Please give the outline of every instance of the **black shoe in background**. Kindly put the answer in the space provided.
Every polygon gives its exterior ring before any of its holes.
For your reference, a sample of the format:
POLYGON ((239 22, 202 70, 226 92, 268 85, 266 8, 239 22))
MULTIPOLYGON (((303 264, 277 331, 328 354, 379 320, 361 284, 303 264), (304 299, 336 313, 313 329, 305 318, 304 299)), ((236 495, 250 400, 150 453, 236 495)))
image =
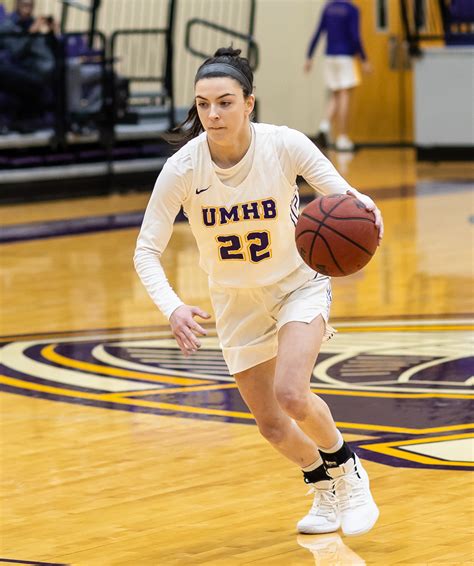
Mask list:
POLYGON ((320 149, 327 149, 329 145, 329 142, 327 134, 325 132, 319 131, 313 141, 320 149))

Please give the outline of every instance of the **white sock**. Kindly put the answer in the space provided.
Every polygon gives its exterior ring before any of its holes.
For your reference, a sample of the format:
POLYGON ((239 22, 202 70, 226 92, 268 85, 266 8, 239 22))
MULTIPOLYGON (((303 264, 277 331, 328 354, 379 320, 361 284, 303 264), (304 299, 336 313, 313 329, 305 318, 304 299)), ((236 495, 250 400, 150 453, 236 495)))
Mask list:
POLYGON ((310 472, 317 469, 318 468, 323 465, 323 461, 320 455, 317 460, 313 463, 306 467, 304 467, 301 469, 305 472, 310 472))
POLYGON ((327 133, 330 131, 330 124, 328 120, 325 119, 320 122, 319 129, 320 132, 327 133))
POLYGON ((336 443, 332 447, 328 448, 319 447, 325 453, 334 453, 338 451, 343 446, 344 440, 339 430, 337 430, 338 439, 336 443))

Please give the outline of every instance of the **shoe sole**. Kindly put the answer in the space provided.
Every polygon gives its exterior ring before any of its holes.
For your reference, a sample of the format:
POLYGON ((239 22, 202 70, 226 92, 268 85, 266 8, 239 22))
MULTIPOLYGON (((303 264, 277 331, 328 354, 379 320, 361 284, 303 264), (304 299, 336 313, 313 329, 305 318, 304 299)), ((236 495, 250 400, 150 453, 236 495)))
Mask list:
POLYGON ((307 535, 316 534, 326 534, 338 531, 340 527, 340 525, 338 526, 330 529, 316 530, 308 530, 310 529, 305 530, 301 530, 297 528, 297 532, 301 534, 309 534, 307 535))
POLYGON ((377 521, 379 517, 380 513, 378 507, 375 507, 375 510, 373 515, 373 519, 368 527, 363 530, 361 530, 353 532, 347 532, 343 530, 343 534, 348 537, 353 536, 359 536, 364 534, 368 532, 373 528, 377 521))

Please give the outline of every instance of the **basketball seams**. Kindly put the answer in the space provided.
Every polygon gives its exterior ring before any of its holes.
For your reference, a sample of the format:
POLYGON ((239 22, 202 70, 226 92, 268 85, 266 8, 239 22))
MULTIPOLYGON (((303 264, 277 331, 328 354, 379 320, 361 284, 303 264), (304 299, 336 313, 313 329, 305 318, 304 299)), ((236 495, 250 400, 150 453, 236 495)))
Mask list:
MULTIPOLYGON (((319 225, 317 231, 313 231, 317 237, 320 233, 322 227, 323 227, 329 230, 346 240, 360 249, 372 257, 374 254, 361 245, 331 226, 324 223, 324 220, 319 220, 306 213, 302 213, 302 217, 303 216, 307 218, 319 225)), ((373 220, 366 219, 370 222, 373 223, 373 220)), ((298 239, 301 234, 299 234, 297 239, 298 239)), ((312 230, 308 230, 304 232, 311 231, 312 230)))
POLYGON ((315 234, 315 230, 311 229, 307 229, 299 233, 297 237, 296 238, 296 242, 302 236, 308 233, 315 234))
MULTIPOLYGON (((323 235, 319 234, 319 236, 324 243, 334 263, 341 273, 341 274, 345 275, 345 271, 341 268, 329 244, 326 239, 323 235)), ((310 254, 310 258, 312 257, 310 254)), ((313 238, 316 239, 316 238, 317 237, 313 238)))
MULTIPOLYGON (((319 201, 319 204, 321 212, 325 215, 321 223, 318 227, 316 231, 314 231, 314 235, 311 244, 309 252, 309 258, 312 258, 312 256, 315 244, 318 237, 321 229, 324 224, 324 221, 327 217, 327 213, 322 209, 321 205, 321 201, 319 201)), ((335 206, 330 209, 329 214, 343 202, 341 198, 335 205, 335 206)), ((303 216, 307 216, 304 214, 303 212, 303 216)))
POLYGON ((351 220, 355 221, 359 221, 368 222, 374 223, 374 219, 372 219, 365 217, 341 217, 329 215, 326 217, 335 220, 351 221, 351 220))
POLYGON ((350 217, 342 216, 337 216, 333 215, 333 211, 341 205, 347 202, 359 202, 363 205, 364 204, 355 197, 345 194, 344 193, 338 201, 330 210, 326 212, 322 205, 322 199, 318 202, 321 213, 325 215, 323 221, 327 218, 330 218, 336 220, 358 220, 372 222, 375 220, 375 215, 373 219, 369 219, 364 216, 355 216, 350 217))
MULTIPOLYGON (((347 199, 340 199, 327 213, 323 210, 322 205, 321 199, 318 204, 320 208, 321 213, 324 214, 324 218, 323 218, 321 223, 318 228, 314 233, 314 235, 309 252, 309 257, 312 258, 312 256, 316 240, 320 233, 322 226, 326 226, 324 222, 328 216, 330 214, 347 199)), ((303 212, 303 216, 307 216, 304 214, 303 212)))
POLYGON ((325 215, 324 219, 329 215, 349 198, 354 198, 347 195, 339 195, 343 198, 339 198, 336 203, 329 211, 325 211, 322 205, 323 201, 321 197, 318 203, 321 213, 325 215))
POLYGON ((377 233, 374 214, 366 210, 362 203, 352 196, 343 194, 323 196, 314 200, 302 211, 296 227, 296 242, 298 251, 306 263, 314 270, 332 276, 345 276, 358 271, 370 261, 376 251, 377 233), (317 242, 319 236, 322 242, 317 242), (365 246, 370 246, 370 250, 365 246))

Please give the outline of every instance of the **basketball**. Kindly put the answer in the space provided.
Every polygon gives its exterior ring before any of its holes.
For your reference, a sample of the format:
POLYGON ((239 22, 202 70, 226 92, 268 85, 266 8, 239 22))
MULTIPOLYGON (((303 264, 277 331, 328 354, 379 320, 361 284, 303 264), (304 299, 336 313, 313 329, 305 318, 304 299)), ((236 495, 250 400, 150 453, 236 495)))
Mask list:
POLYGON ((297 221, 295 237, 297 249, 305 263, 317 272, 334 277, 347 276, 360 270, 368 263, 376 251, 378 243, 378 229, 375 225, 375 218, 373 212, 367 211, 364 204, 353 196, 346 194, 337 194, 318 197, 304 208, 297 221))

